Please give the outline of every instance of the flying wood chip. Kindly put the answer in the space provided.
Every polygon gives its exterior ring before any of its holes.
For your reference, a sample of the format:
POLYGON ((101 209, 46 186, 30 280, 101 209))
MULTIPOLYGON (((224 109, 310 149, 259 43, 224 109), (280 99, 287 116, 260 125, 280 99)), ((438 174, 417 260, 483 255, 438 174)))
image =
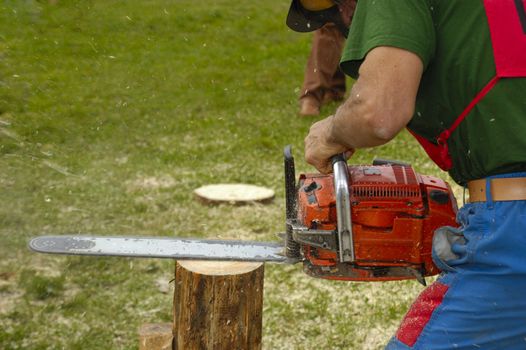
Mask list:
POLYGON ((201 200, 207 203, 227 203, 240 204, 252 202, 259 202, 263 203, 268 202, 273 199, 275 194, 273 190, 263 187, 246 184, 216 184, 212 185, 207 185, 199 188, 194 191, 195 195, 201 200))

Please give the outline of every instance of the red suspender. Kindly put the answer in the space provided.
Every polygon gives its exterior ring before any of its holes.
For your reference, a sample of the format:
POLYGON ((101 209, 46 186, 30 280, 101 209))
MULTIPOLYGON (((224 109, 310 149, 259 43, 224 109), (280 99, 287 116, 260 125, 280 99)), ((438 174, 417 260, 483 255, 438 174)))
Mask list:
POLYGON ((418 140, 432 160, 444 171, 452 169, 452 161, 449 151, 447 141, 452 133, 475 107, 495 85, 500 78, 526 77, 526 9, 524 0, 483 0, 489 26, 497 74, 481 89, 448 129, 442 132, 436 139, 434 143, 410 130, 411 134, 418 140))
POLYGON ((493 48, 494 58, 498 77, 526 77, 526 5, 524 0, 484 0, 484 4, 488 20, 493 48))
POLYGON ((444 145, 451 134, 460 124, 475 106, 478 102, 482 100, 485 96, 494 86, 500 78, 497 76, 493 77, 488 83, 475 97, 458 117, 450 127, 450 128, 442 132, 437 139, 437 141, 439 144, 443 143, 444 145))
POLYGON ((479 101, 483 99, 488 92, 492 89, 499 79, 496 75, 475 97, 462 112, 448 129, 443 131, 436 139, 436 144, 431 142, 425 138, 408 129, 410 133, 414 136, 424 149, 428 155, 442 170, 447 171, 452 168, 452 160, 449 151, 447 141, 452 133, 460 124, 471 111, 479 101))

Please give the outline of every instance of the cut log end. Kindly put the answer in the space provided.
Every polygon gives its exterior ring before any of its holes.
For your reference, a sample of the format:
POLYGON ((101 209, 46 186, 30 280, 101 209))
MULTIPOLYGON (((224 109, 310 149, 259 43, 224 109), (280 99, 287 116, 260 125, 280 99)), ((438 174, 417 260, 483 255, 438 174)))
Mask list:
POLYGON ((210 276, 217 276, 238 275, 251 272, 259 268, 263 264, 259 262, 222 261, 189 260, 179 260, 177 263, 184 269, 193 273, 210 276))

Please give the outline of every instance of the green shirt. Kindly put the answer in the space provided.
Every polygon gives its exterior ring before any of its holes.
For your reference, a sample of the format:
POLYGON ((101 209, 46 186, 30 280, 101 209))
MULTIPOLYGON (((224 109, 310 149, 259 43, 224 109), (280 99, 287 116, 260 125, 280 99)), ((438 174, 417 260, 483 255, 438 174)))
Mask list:
MULTIPOLYGON (((482 0, 360 0, 356 10, 347 42, 343 53, 341 66, 346 73, 357 78, 359 66, 368 52, 376 46, 393 46, 411 51, 420 57, 424 65, 424 72, 418 93, 415 113, 408 127, 432 141, 440 132, 448 128, 474 97, 496 75, 488 26, 482 0)), ((526 78, 502 79, 471 112, 454 132, 448 142, 454 165, 450 173, 453 179, 461 185, 467 181, 503 173, 526 171, 526 78)))

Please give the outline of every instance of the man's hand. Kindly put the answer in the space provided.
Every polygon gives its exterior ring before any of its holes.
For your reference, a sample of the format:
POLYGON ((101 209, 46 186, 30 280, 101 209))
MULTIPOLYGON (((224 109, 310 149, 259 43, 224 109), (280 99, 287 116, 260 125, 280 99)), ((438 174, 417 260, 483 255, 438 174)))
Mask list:
POLYGON ((306 161, 322 173, 328 173, 332 172, 332 165, 329 159, 333 156, 342 153, 344 153, 347 159, 354 153, 354 150, 333 142, 331 139, 334 115, 317 122, 311 126, 308 136, 305 139, 305 157, 306 161))

